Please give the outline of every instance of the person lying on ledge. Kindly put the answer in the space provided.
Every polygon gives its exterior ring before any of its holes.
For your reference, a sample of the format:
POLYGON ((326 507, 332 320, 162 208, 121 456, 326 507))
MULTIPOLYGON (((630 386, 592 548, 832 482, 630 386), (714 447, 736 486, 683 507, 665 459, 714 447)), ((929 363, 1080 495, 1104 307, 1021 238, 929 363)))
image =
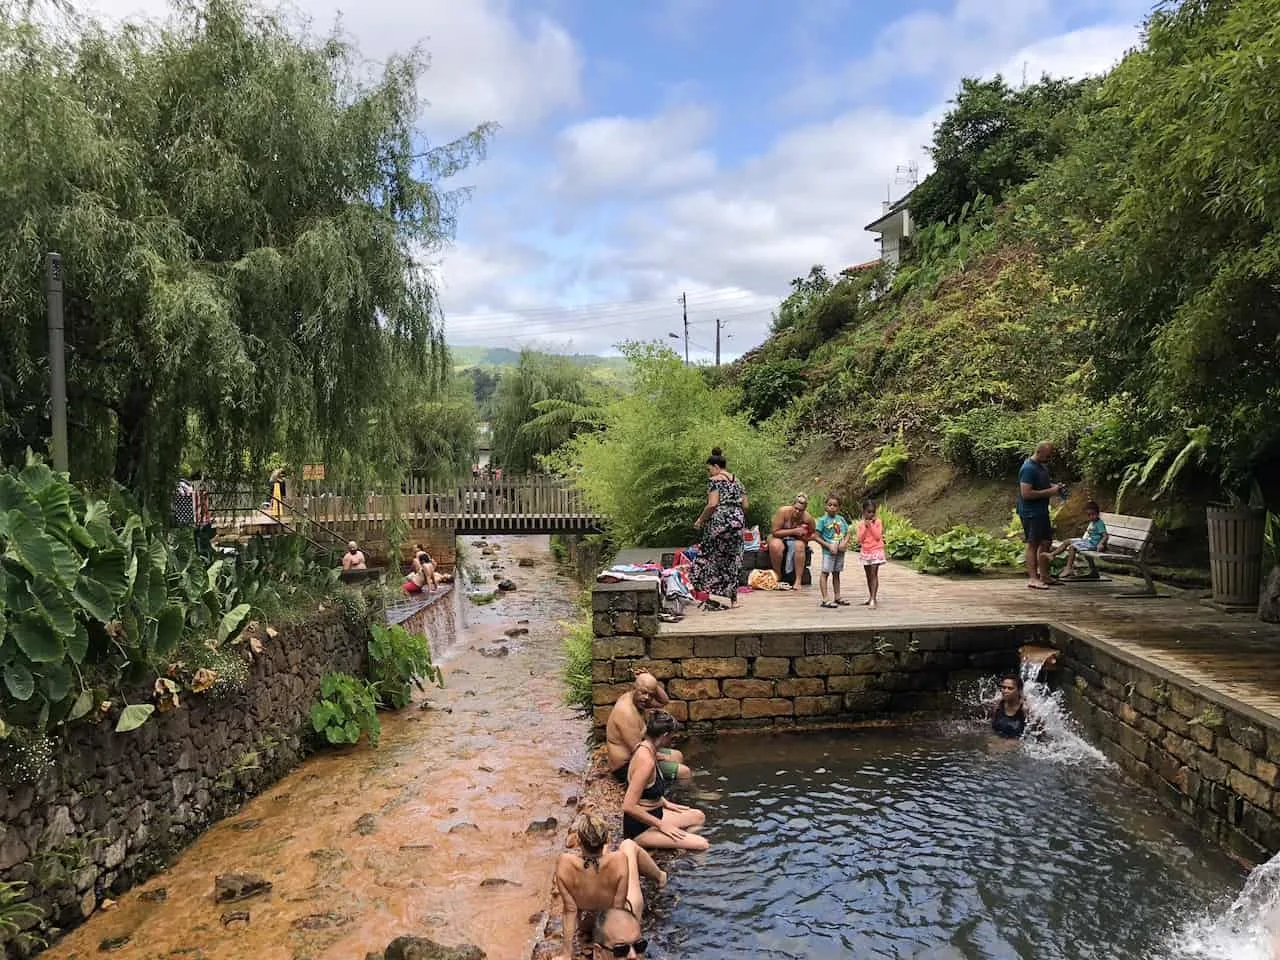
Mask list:
POLYGON ((562 960, 572 960, 580 912, 585 911, 600 914, 612 908, 626 909, 637 919, 643 916, 644 898, 640 883, 641 875, 653 880, 660 890, 666 884, 667 874, 658 868, 650 855, 633 841, 624 839, 615 851, 607 851, 609 832, 605 820, 592 812, 578 816, 573 828, 578 841, 578 852, 568 851, 559 856, 553 881, 561 896, 563 909, 563 939, 562 960))
POLYGON ((992 727, 995 733, 1002 737, 1013 739, 1021 738, 1027 729, 1029 714, 1023 695, 1023 679, 1016 673, 1006 673, 999 678, 999 693, 992 705, 992 727))
POLYGON ((667 712, 658 710, 649 715, 644 738, 631 758, 627 776, 627 788, 622 807, 624 837, 648 849, 674 849, 701 852, 709 848, 708 840, 689 831, 700 829, 705 822, 705 815, 697 809, 673 803, 665 797, 670 783, 664 776, 657 755, 659 750, 669 745, 679 723, 667 712))
MULTIPOLYGON (((636 675, 633 689, 620 697, 611 710, 606 727, 607 749, 611 774, 621 783, 626 784, 628 766, 636 749, 644 738, 648 712, 668 704, 668 696, 659 681, 651 673, 639 671, 636 675)), ((658 760, 665 778, 669 781, 688 781, 691 777, 690 769, 684 763, 680 751, 666 747, 659 752, 658 760)))

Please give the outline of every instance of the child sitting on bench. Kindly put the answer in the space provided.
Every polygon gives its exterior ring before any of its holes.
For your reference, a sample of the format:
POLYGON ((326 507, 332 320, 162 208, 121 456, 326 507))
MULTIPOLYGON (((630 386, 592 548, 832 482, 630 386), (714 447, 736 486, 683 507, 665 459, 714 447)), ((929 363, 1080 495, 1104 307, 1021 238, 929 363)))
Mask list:
POLYGON ((1086 503, 1085 507, 1088 523, 1083 536, 1066 541, 1058 545, 1050 554, 1051 559, 1058 557, 1063 553, 1067 553, 1067 560, 1062 577, 1074 577, 1077 553, 1082 550, 1097 551, 1104 548, 1108 537, 1106 527, 1100 516, 1099 504, 1091 500, 1086 503))

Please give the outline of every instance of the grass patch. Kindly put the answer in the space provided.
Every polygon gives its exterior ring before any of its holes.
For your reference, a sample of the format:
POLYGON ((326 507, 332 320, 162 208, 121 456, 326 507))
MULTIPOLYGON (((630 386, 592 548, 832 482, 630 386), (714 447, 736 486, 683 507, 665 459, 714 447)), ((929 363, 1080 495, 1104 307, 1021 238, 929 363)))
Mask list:
POLYGON ((578 602, 578 615, 576 620, 561 623, 565 630, 564 643, 566 656, 564 675, 567 687, 565 701, 568 705, 589 711, 592 706, 592 655, 593 633, 591 622, 589 592, 584 592, 578 602))
POLYGON ((485 593, 473 593, 469 595, 470 599, 473 604, 481 606, 489 604, 495 601, 497 594, 496 590, 485 593))

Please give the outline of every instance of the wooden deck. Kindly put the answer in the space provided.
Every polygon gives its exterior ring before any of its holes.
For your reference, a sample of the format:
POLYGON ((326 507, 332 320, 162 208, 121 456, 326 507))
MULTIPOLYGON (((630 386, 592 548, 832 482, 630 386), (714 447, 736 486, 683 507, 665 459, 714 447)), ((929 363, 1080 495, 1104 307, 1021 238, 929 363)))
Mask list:
POLYGON ((1251 614, 1225 614, 1182 595, 1150 599, 1115 599, 1114 593, 1132 589, 1141 582, 1117 577, 1114 582, 1071 583, 1043 591, 1029 591, 1023 578, 993 576, 950 578, 923 575, 902 564, 890 563, 881 569, 879 605, 875 611, 859 605, 866 597, 865 578, 854 558, 844 573, 845 595, 854 605, 833 610, 820 608, 816 571, 813 586, 792 592, 755 592, 743 595, 736 610, 706 613, 691 607, 682 622, 660 625, 661 635, 712 635, 878 628, 888 631, 948 625, 960 626, 1035 622, 1058 625, 1096 640, 1120 654, 1162 667, 1191 683, 1203 685, 1272 717, 1280 718, 1280 625, 1263 624, 1251 614))

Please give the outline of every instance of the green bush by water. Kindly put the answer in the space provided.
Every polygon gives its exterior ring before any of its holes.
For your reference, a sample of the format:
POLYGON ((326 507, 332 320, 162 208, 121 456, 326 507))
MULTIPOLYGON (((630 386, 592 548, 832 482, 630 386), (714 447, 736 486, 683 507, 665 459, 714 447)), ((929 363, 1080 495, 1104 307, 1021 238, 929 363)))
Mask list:
POLYGON ((328 673, 321 680, 321 700, 311 709, 312 728, 330 744, 356 744, 367 732, 371 745, 377 746, 380 738, 380 724, 376 708, 378 689, 376 685, 344 673, 328 673))
POLYGON ((371 679, 376 689, 379 704, 395 710, 401 709, 411 703, 413 686, 425 692, 424 680, 442 687, 444 683, 443 672, 433 664, 427 637, 410 632, 400 625, 383 626, 373 623, 368 647, 371 679))
POLYGON ((1013 566, 1022 560, 1023 550, 1021 545, 1009 540, 996 537, 985 531, 961 525, 925 541, 915 559, 915 565, 921 572, 931 574, 954 573, 976 573, 992 567, 1013 566))
POLYGON ((564 642, 566 657, 564 672, 567 688, 565 700, 567 704, 585 710, 590 710, 592 706, 592 659, 593 632, 590 607, 589 592, 584 592, 578 603, 578 617, 574 621, 561 623, 565 631, 564 642))

